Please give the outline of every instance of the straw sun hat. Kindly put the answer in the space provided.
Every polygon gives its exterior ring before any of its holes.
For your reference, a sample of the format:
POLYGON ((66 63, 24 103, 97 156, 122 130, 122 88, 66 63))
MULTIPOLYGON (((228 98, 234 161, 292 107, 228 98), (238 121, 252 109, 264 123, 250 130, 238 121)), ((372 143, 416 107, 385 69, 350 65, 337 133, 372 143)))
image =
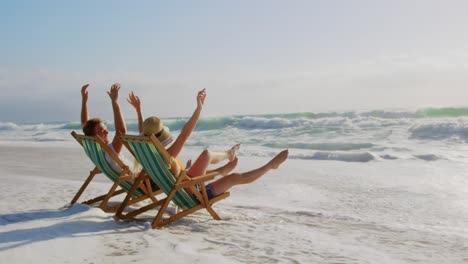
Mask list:
POLYGON ((164 126, 163 123, 158 117, 152 116, 153 117, 148 117, 143 123, 143 131, 144 135, 148 136, 152 134, 154 134, 164 147, 170 144, 173 140, 173 139, 169 131, 169 128, 164 126))

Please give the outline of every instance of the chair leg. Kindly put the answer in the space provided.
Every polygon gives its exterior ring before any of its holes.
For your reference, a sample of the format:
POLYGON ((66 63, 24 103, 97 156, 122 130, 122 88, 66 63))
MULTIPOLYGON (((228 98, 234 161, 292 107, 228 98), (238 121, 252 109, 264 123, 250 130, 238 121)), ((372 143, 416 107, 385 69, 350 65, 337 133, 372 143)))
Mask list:
POLYGON ((215 220, 221 220, 221 218, 219 216, 214 210, 211 206, 207 205, 206 208, 206 209, 215 220))
POLYGON ((71 205, 75 204, 81 195, 87 187, 96 174, 100 173, 96 166, 90 173, 88 177, 74 197, 70 203, 71 205))
POLYGON ((221 220, 220 218, 211 206, 213 204, 219 201, 228 197, 230 193, 224 193, 208 201, 207 205, 206 207, 204 205, 200 204, 187 210, 185 210, 170 217, 165 219, 161 219, 157 222, 156 223, 156 218, 152 225, 153 228, 159 228, 166 225, 176 221, 177 220, 185 216, 195 212, 201 209, 206 208, 211 215, 216 220, 221 220))
POLYGON ((214 210, 209 203, 209 201, 207 195, 206 186, 203 184, 201 184, 201 193, 197 190, 195 190, 195 193, 194 193, 197 198, 202 206, 203 207, 204 207, 215 220, 221 220, 221 219, 217 213, 214 210))
POLYGON ((142 176, 140 175, 135 181, 131 189, 127 194, 125 198, 118 209, 116 213, 116 216, 120 218, 124 218, 125 217, 122 213, 124 209, 128 206, 133 195, 135 193, 139 186, 142 180, 142 176))
POLYGON ((176 221, 177 220, 185 216, 195 212, 205 207, 201 206, 203 205, 198 205, 196 206, 191 208, 183 211, 177 214, 165 219, 163 219, 155 225, 153 222, 153 228, 159 228, 166 225, 176 221))
POLYGON ((152 188, 151 185, 150 181, 148 177, 146 177, 144 186, 145 185, 148 192, 147 193, 147 194, 151 200, 155 203, 159 202, 158 201, 155 197, 155 193, 154 193, 152 188))
POLYGON ((118 218, 125 219, 134 219, 138 215, 161 205, 166 201, 166 199, 158 200, 155 196, 162 193, 161 189, 153 192, 150 184, 149 180, 146 175, 140 175, 135 181, 131 189, 117 210, 116 215, 118 218), (124 214, 123 211, 126 207, 146 199, 149 198, 152 200, 152 203, 130 212, 124 214), (144 190, 146 194, 136 198, 132 196, 140 186, 144 190))
POLYGON ((110 199, 113 195, 113 194, 118 186, 119 182, 118 180, 114 182, 114 183, 110 189, 108 193, 105 197, 104 199, 99 206, 99 208, 104 209, 110 199))
POLYGON ((169 194, 166 199, 166 200, 162 206, 161 207, 157 215, 153 221, 152 223, 152 227, 154 228, 162 226, 160 224, 160 223, 165 212, 169 204, 174 196, 176 192, 177 191, 173 189, 169 194))
POLYGON ((121 214, 122 217, 120 218, 130 219, 135 218, 135 216, 157 207, 161 205, 166 202, 166 199, 162 199, 157 202, 149 204, 134 211, 132 211, 124 215, 121 214))
MULTIPOLYGON (((104 194, 104 195, 99 196, 89 200, 82 202, 84 204, 91 205, 95 203, 103 200, 107 195, 108 194, 104 194)), ((112 197, 115 196, 119 195, 126 192, 125 191, 124 189, 123 189, 122 189, 115 191, 112 195, 112 197)))

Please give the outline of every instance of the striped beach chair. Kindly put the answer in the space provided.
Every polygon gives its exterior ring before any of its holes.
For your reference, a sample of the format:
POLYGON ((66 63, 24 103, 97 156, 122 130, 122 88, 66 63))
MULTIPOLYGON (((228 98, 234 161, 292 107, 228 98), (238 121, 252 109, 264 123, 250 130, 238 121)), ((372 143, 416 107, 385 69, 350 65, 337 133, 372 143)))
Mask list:
MULTIPOLYGON (((154 135, 148 136, 138 136, 122 135, 121 138, 124 144, 135 157, 151 180, 158 185, 167 196, 163 201, 157 214, 152 223, 152 228, 159 228, 177 220, 198 210, 205 208, 215 220, 221 219, 213 209, 212 204, 228 197, 228 192, 221 194, 209 200, 206 192, 205 183, 210 180, 214 179, 218 172, 213 172, 200 176, 189 178, 185 170, 180 171, 176 176, 170 168, 171 164, 175 166, 174 161, 166 150, 154 135), (184 210, 168 217, 164 218, 168 206, 171 201, 184 210), (201 192, 196 188, 196 184, 200 186, 201 192), (186 189, 190 187, 191 193, 186 189)), ((121 211, 125 208, 127 200, 132 192, 137 189, 135 184, 131 191, 118 210, 116 214, 119 218, 121 211)), ((135 215, 155 207, 153 206, 148 206, 145 208, 140 208, 135 215)))
MULTIPOLYGON (((81 203, 91 205, 101 201, 99 208, 100 208, 107 212, 112 212, 117 210, 121 203, 112 207, 106 207, 109 200, 112 197, 123 193, 127 193, 131 190, 133 185, 131 172, 128 166, 124 164, 116 153, 107 145, 103 141, 99 136, 87 136, 78 134, 73 130, 71 134, 83 148, 86 154, 96 167, 91 172, 70 203, 72 204, 76 203, 95 175, 102 173, 110 179, 114 183, 108 192, 108 193, 83 202, 81 203), (119 173, 114 170, 107 161, 105 157, 106 152, 112 159, 114 159, 122 171, 119 173), (119 190, 116 189, 120 186, 119 190)), ((145 173, 140 173, 137 179, 140 183, 133 192, 128 202, 130 205, 149 198, 154 202, 157 202, 156 195, 163 192, 160 190, 152 187, 145 173)))

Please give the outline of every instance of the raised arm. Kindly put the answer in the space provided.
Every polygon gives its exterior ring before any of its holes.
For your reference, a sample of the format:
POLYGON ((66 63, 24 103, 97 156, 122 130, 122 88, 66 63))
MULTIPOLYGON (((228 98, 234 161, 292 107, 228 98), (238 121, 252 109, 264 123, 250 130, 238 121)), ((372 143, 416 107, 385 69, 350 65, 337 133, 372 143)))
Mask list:
POLYGON ((84 126, 86 122, 89 118, 88 111, 87 103, 88 99, 88 93, 87 89, 89 86, 89 84, 84 84, 86 85, 82 86, 81 93, 82 97, 81 116, 81 127, 85 127, 84 126))
POLYGON ((184 126, 181 131, 181 132, 177 138, 172 146, 167 149, 168 153, 174 158, 178 156, 178 155, 181 151, 185 143, 189 137, 191 133, 195 127, 198 121, 201 111, 203 107, 206 96, 206 93, 205 88, 197 93, 197 107, 192 116, 184 126))
POLYGON ((126 134, 127 130, 125 121, 118 102, 118 95, 120 88, 120 84, 116 83, 117 84, 113 84, 108 94, 111 98, 114 117, 114 124, 116 133, 112 142, 114 149, 119 154, 121 150, 123 145, 122 141, 120 140, 119 133, 126 134))
POLYGON ((140 135, 143 131, 143 118, 141 110, 141 102, 138 96, 134 95, 134 92, 132 91, 127 99, 127 100, 135 109, 137 113, 138 123, 138 128, 140 135))

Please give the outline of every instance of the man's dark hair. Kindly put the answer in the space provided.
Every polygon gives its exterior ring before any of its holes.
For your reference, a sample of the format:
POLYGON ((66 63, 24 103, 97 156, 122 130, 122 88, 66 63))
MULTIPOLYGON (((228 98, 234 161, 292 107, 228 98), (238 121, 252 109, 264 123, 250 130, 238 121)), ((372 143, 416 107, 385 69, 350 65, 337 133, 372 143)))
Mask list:
POLYGON ((87 120, 83 127, 83 131, 86 136, 94 136, 95 134, 95 128, 98 124, 102 123, 102 120, 98 118, 94 118, 87 120))

